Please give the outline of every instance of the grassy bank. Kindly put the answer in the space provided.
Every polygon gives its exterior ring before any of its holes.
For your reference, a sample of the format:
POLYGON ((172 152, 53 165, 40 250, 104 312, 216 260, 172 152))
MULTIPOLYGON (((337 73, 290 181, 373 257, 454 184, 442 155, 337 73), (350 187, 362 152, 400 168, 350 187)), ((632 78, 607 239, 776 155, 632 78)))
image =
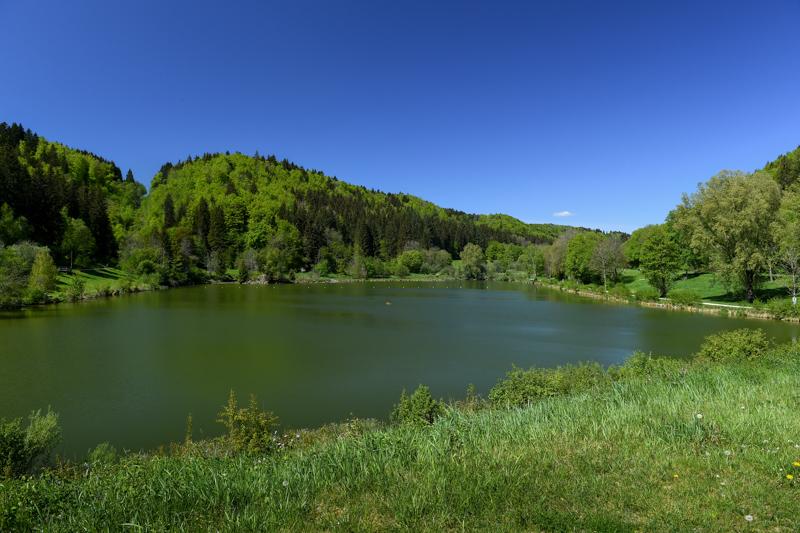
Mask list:
POLYGON ((711 273, 694 273, 676 281, 665 299, 659 297, 658 291, 649 284, 640 271, 633 269, 624 269, 621 274, 619 282, 609 286, 607 291, 601 284, 584 284, 571 280, 560 280, 548 278, 539 278, 536 283, 545 287, 572 292, 585 296, 605 299, 619 302, 636 303, 657 308, 685 310, 743 318, 771 319, 800 321, 800 306, 793 306, 785 288, 785 280, 781 276, 777 276, 771 281, 766 281, 758 288, 756 300, 751 303, 744 299, 741 295, 730 291, 717 276, 711 273))
POLYGON ((733 347, 722 351, 718 342, 710 359, 729 352, 731 362, 665 362, 640 355, 620 369, 604 372, 590 366, 562 372, 514 372, 492 392, 492 401, 471 401, 448 407, 432 425, 382 425, 359 421, 289 436, 281 450, 255 454, 225 452, 214 441, 177 445, 169 453, 129 456, 61 468, 33 478, 4 480, 0 484, 0 529, 64 531, 139 528, 154 530, 443 530, 540 531, 796 531, 800 510, 800 485, 788 476, 800 475, 800 416, 800 351, 786 346, 764 354, 733 347), (524 406, 514 406, 512 400, 525 397, 524 406))

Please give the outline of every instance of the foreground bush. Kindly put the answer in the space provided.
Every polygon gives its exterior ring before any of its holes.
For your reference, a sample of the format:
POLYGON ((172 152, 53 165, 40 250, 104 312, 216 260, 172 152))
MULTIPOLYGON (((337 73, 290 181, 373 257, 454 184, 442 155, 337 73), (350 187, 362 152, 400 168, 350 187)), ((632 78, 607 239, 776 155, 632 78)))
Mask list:
MULTIPOLYGON (((226 440, 228 446, 232 452, 265 453, 273 450, 276 444, 272 433, 278 424, 278 419, 272 412, 263 410, 259 407, 255 396, 251 394, 249 403, 247 407, 239 407, 235 392, 231 390, 228 401, 218 415, 218 422, 224 425, 227 431, 226 440)), ((187 429, 187 440, 191 439, 190 429, 187 429)))
POLYGON ((763 330, 744 328, 715 334, 707 337, 697 354, 698 359, 702 360, 718 362, 750 360, 762 357, 768 352, 772 345, 766 336, 763 330))
POLYGON ((8 478, 21 476, 33 472, 47 460, 52 450, 60 440, 61 432, 58 423, 58 415, 49 410, 43 416, 40 411, 31 412, 27 427, 23 428, 21 419, 6 420, 0 418, 0 478, 8 478))
POLYGON ((523 406, 543 398, 590 390, 600 385, 608 383, 610 379, 608 375, 598 363, 583 363, 578 365, 571 365, 555 368, 533 368, 526 370, 515 368, 507 373, 506 377, 497 383, 490 391, 489 398, 493 404, 503 406, 523 406))
POLYGON ((441 402, 434 399, 428 387, 424 385, 420 385, 409 397, 404 389, 402 393, 398 404, 395 406, 391 415, 391 420, 396 423, 402 425, 423 426, 432 424, 436 419, 444 413, 444 406, 441 402))

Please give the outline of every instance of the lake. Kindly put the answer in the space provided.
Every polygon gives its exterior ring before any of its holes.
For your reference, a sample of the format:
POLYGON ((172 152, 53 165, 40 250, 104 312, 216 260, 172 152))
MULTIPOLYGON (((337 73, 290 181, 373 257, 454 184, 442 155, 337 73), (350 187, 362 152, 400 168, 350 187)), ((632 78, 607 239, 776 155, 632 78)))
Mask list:
POLYGON ((60 413, 64 437, 62 452, 78 457, 103 440, 120 448, 147 449, 183 438, 187 414, 193 415, 195 439, 221 433, 215 415, 233 388, 244 402, 251 392, 288 427, 309 427, 354 416, 386 418, 401 391, 425 382, 439 398, 462 398, 469 382, 484 393, 513 366, 550 366, 592 359, 605 365, 623 362, 635 349, 684 358, 696 350, 706 335, 725 329, 760 327, 780 342, 797 339, 798 325, 779 322, 737 319, 611 304, 526 285, 463 283, 366 282, 358 283, 259 286, 211 285, 145 293, 76 304, 66 304, 0 315, 0 417, 21 416, 48 405, 60 413))

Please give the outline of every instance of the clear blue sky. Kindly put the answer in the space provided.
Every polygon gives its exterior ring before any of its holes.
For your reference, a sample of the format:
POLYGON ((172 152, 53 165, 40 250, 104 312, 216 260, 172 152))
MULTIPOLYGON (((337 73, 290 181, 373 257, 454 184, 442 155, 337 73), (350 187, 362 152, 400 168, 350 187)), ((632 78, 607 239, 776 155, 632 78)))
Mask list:
POLYGON ((626 231, 661 220, 686 192, 724 167, 751 170, 800 143, 800 4, 797 0, 755 1, 506 2, 292 1, 274 2, 56 1, 0 1, 0 121, 17 121, 49 138, 107 156, 147 185, 161 163, 212 150, 273 153, 348 181, 388 191, 403 191, 467 212, 505 212, 530 222, 559 222, 626 231), (573 216, 554 217, 564 210, 573 216))

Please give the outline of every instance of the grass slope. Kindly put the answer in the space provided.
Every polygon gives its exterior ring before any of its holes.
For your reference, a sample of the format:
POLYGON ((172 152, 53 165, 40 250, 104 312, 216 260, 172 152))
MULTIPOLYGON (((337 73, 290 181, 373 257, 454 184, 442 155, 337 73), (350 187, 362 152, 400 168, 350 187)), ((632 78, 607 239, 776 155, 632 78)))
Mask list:
MULTIPOLYGON (((679 278, 672 287, 673 290, 689 290, 694 292, 702 299, 709 302, 713 302, 742 305, 751 305, 739 294, 732 294, 719 278, 712 273, 694 273, 685 278, 679 278)), ((765 280, 757 291, 757 296, 762 302, 774 298, 788 299, 785 276, 776 276, 773 281, 765 280)), ((635 292, 651 286, 640 271, 635 269, 625 269, 622 273, 622 281, 628 289, 635 292)))
POLYGON ((0 483, 0 529, 43 527, 47 531, 116 530, 131 527, 153 530, 333 530, 640 531, 796 531, 800 514, 800 486, 786 477, 800 457, 800 355, 793 350, 774 361, 698 366, 660 377, 639 377, 576 395, 546 399, 526 408, 473 411, 453 410, 428 428, 396 427, 360 430, 356 423, 348 431, 309 446, 271 456, 214 458, 189 452, 176 456, 128 456, 116 464, 95 468, 70 478, 46 477, 0 483))

